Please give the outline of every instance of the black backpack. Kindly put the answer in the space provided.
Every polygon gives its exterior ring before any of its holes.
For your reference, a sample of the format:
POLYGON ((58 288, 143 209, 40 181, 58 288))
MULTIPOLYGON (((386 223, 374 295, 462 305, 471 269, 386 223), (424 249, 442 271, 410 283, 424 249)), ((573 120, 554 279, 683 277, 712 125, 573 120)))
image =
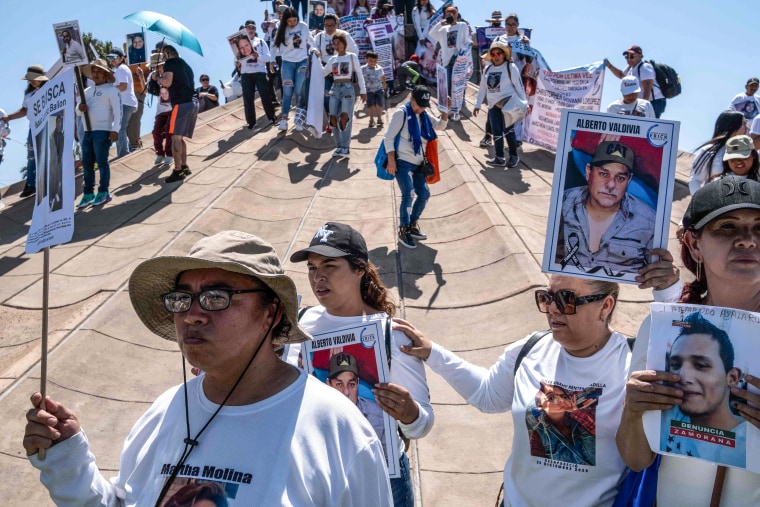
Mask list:
MULTIPOLYGON (((682 91, 680 78, 676 70, 667 64, 657 63, 652 60, 647 61, 653 66, 655 73, 655 79, 664 98, 669 99, 678 96, 682 91)), ((640 65, 638 71, 640 79, 640 65)))

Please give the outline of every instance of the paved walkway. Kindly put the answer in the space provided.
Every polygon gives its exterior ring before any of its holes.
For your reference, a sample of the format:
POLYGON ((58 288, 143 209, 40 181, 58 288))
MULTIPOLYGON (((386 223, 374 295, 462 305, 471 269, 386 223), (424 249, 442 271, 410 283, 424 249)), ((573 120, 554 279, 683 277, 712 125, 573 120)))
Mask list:
MULTIPOLYGON (((197 239, 224 229, 241 229, 269 239, 283 259, 308 243, 314 231, 327 220, 346 221, 361 231, 367 240, 371 258, 399 302, 400 312, 434 339, 473 362, 487 367, 499 356, 504 346, 547 324, 534 307, 532 290, 546 283, 540 268, 553 168, 553 155, 525 144, 520 167, 510 170, 485 166, 486 151, 476 146, 483 133, 484 115, 452 124, 440 140, 442 181, 431 187, 432 197, 420 225, 430 238, 413 251, 397 248, 395 236, 399 195, 395 183, 378 180, 372 163, 381 132, 368 128, 364 112, 355 119, 351 159, 332 160, 332 139, 315 140, 295 131, 283 136, 270 127, 258 132, 246 130, 241 101, 202 114, 193 140, 188 143, 192 175, 182 183, 164 184, 169 169, 152 168, 154 153, 147 148, 112 163, 113 201, 102 208, 77 211, 74 240, 51 250, 49 394, 77 411, 105 476, 115 474, 122 442, 135 420, 162 391, 182 381, 180 356, 175 345, 148 333, 131 309, 125 284, 131 271, 140 261, 161 254, 184 254, 197 239)), ((27 463, 21 443, 29 395, 39 387, 42 255, 23 254, 32 201, 18 201, 16 188, 7 191, 0 219, 0 413, 4 414, 0 443, 0 493, 6 505, 52 505, 33 468, 27 463)), ((412 447, 421 506, 493 505, 510 445, 512 429, 509 414, 485 415, 468 406, 437 374, 428 375, 437 421, 430 435, 412 447)), ((649 293, 626 285, 613 327, 633 336, 648 307, 649 293)), ((285 264, 308 304, 315 304, 303 264, 285 264)), ((677 185, 673 216, 681 216, 689 199, 685 185, 677 185)), ((679 179, 686 181, 688 162, 679 160, 679 179)))

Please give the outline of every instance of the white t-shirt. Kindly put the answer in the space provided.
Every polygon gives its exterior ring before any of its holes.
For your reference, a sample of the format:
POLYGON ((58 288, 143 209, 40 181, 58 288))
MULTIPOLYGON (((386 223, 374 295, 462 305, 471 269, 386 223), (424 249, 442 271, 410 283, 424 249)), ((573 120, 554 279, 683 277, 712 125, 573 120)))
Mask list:
MULTIPOLYGON (((230 507, 330 505, 343 506, 392 505, 390 486, 380 444, 372 428, 345 396, 302 372, 297 380, 282 391, 262 401, 247 406, 224 406, 199 439, 200 443, 193 451, 174 482, 193 479, 218 482, 225 486, 230 507)), ((41 471, 41 478, 57 505, 114 505, 137 506, 153 505, 164 483, 183 452, 186 433, 183 389, 178 386, 161 395, 147 412, 138 420, 124 444, 118 475, 109 482, 99 473, 84 433, 80 433, 48 450, 45 461, 30 456, 31 463, 41 471), (68 504, 66 498, 77 499, 68 504)), ((190 433, 193 438, 218 407, 204 396, 201 376, 187 382, 190 419, 190 433)))
MULTIPOLYGON (((658 475, 657 505, 666 506, 677 505, 692 506, 709 505, 718 466, 702 460, 662 455, 658 475)), ((720 504, 723 507, 739 507, 760 505, 760 475, 728 466, 720 504)), ((651 318, 649 315, 642 324, 638 332, 631 365, 631 372, 646 370, 646 357, 650 331, 651 318)), ((651 446, 659 449, 659 434, 648 436, 651 446)), ((646 413, 645 417, 651 416, 660 418, 660 411, 646 413)))
POLYGON ((271 61, 271 58, 269 48, 263 40, 257 37, 250 39, 252 48, 258 53, 258 58, 254 60, 253 55, 240 61, 241 66, 240 69, 240 74, 266 73, 267 69, 266 64, 271 61))
POLYGON ((356 54, 350 53, 346 53, 342 56, 336 54, 329 58, 328 62, 323 68, 324 75, 327 76, 331 75, 335 81, 340 81, 351 80, 355 74, 359 85, 360 94, 366 94, 366 87, 364 77, 359 60, 356 54))
POLYGON ((286 25, 277 29, 285 29, 284 43, 280 47, 273 41, 270 48, 272 57, 280 56, 283 61, 292 62, 300 62, 307 59, 308 53, 308 48, 315 46, 315 42, 310 32, 307 24, 303 22, 299 22, 293 29, 286 25))
POLYGON ((125 91, 119 91, 122 105, 134 107, 138 107, 138 102, 134 90, 134 83, 131 71, 127 65, 122 63, 114 71, 115 82, 114 86, 118 87, 121 83, 127 83, 127 87, 125 91))
POLYGON ((629 104, 625 104, 621 98, 611 103, 607 108, 607 113, 624 115, 642 117, 655 118, 655 114, 650 101, 638 98, 635 101, 629 104))
POLYGON ((603 348, 593 356, 582 358, 571 356, 549 335, 539 340, 523 360, 517 372, 513 375, 516 359, 528 337, 509 345, 496 363, 488 369, 470 364, 436 343, 426 364, 442 377, 471 405, 486 413, 511 412, 514 430, 511 454, 504 469, 505 506, 542 506, 574 505, 587 507, 612 505, 626 469, 617 451, 615 436, 620 421, 631 355, 626 338, 615 331, 603 348), (574 445, 558 442, 557 432, 535 404, 542 383, 563 387, 568 400, 575 399, 577 410, 566 412, 573 422, 574 445), (585 460, 594 464, 581 464, 585 460))
MULTIPOLYGON (((85 89, 85 98, 87 106, 87 110, 90 120, 91 131, 100 131, 117 132, 120 130, 122 114, 120 95, 119 91, 114 84, 106 83, 105 84, 96 86, 91 86, 85 89)), ((84 114, 79 108, 77 103, 76 114, 80 116, 84 114)), ((87 130, 87 123, 83 122, 85 130, 87 130)))
POLYGON ((336 28, 335 34, 329 35, 324 31, 320 32, 315 38, 315 47, 319 50, 322 63, 325 64, 333 55, 337 54, 334 48, 332 39, 334 35, 340 33, 346 36, 347 42, 346 52, 349 53, 359 54, 359 49, 350 33, 336 28))
MULTIPOLYGON (((642 60, 636 67, 632 68, 629 66, 622 72, 626 75, 632 75, 638 78, 640 83, 646 80, 653 80, 652 96, 652 100, 660 99, 664 97, 656 80, 656 76, 654 68, 652 64, 642 60)), ((650 100, 643 96, 644 91, 643 88, 639 94, 639 98, 650 100)))
MULTIPOLYGON (((430 401, 429 389, 427 383, 424 365, 419 359, 401 352, 400 346, 411 344, 411 340, 401 331, 391 331, 391 352, 390 381, 407 389, 418 406, 419 410, 419 417, 409 425, 396 421, 406 437, 413 439, 421 438, 428 434, 434 423, 434 413, 430 401)), ((336 329, 348 327, 366 322, 380 320, 384 342, 386 319, 387 315, 383 313, 371 315, 352 317, 340 317, 331 315, 321 306, 316 306, 307 310, 298 321, 301 327, 313 335, 336 329)), ((300 344, 290 346, 288 361, 295 365, 300 349, 300 344)))
POLYGON ((729 105, 729 109, 740 112, 744 115, 745 119, 750 121, 757 117, 760 112, 760 98, 756 95, 749 96, 745 93, 740 93, 734 97, 729 105))
POLYGON ((523 100, 525 100, 525 93, 519 71, 516 65, 511 62, 506 62, 499 66, 490 65, 484 73, 483 73, 474 106, 475 109, 480 109, 484 99, 489 106, 492 106, 501 100, 516 94, 523 100), (510 65, 511 73, 511 77, 508 67, 510 65))
POLYGON ((437 41, 441 46, 441 61, 444 66, 448 65, 452 57, 459 54, 459 52, 469 47, 470 42, 469 27, 466 23, 460 21, 453 25, 442 23, 430 29, 428 35, 429 39, 437 41))
POLYGON ((722 174, 724 170, 723 165, 723 157, 725 153, 725 146, 718 150, 709 167, 709 174, 702 165, 708 161, 701 159, 708 157, 707 150, 713 145, 705 145, 695 152, 692 165, 692 169, 690 174, 689 185, 690 194, 692 195, 714 177, 722 174))

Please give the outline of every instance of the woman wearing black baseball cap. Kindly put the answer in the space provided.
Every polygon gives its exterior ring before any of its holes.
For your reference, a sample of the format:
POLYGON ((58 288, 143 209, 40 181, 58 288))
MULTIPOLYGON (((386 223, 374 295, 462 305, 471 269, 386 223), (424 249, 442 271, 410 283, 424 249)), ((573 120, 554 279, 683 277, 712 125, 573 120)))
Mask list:
MULTIPOLYGON (((685 232, 681 245, 681 258, 686 268, 694 274, 696 280, 685 284, 680 302, 695 305, 706 305, 732 308, 760 313, 760 183, 731 175, 706 184, 693 195, 683 219, 685 232)), ((643 429, 642 416, 648 410, 666 410, 684 401, 684 391, 677 385, 681 378, 674 373, 645 370, 650 324, 647 318, 640 328, 631 364, 632 371, 620 426, 617 433, 618 448, 623 459, 632 470, 640 470, 652 464, 656 456, 650 449, 643 429)), ((657 505, 685 505, 706 504, 711 497, 719 499, 721 505, 760 505, 760 492, 757 475, 742 469, 725 467, 698 460, 685 460, 663 455, 660 462, 657 495, 657 505), (723 488, 724 481, 731 486, 723 488)), ((737 399, 731 405, 749 423, 760 429, 760 394, 734 387, 731 394, 737 399)), ((746 373, 745 381, 760 390, 760 377, 746 373)))
MULTIPOLYGON (((380 321, 384 337, 390 318, 396 314, 396 308, 380 278, 377 269, 370 261, 365 240, 357 230, 346 224, 328 222, 319 228, 308 247, 293 253, 290 262, 307 262, 309 282, 313 293, 320 305, 311 307, 300 316, 299 325, 313 335, 372 321, 380 321)), ((373 391, 376 404, 395 420, 402 435, 409 439, 423 438, 432 428, 434 419, 423 362, 417 358, 401 353, 400 346, 412 344, 403 332, 392 330, 390 342, 390 383, 376 385, 373 391)), ((404 449, 399 449, 401 478, 390 479, 395 506, 413 506, 414 498, 408 459, 404 449)))

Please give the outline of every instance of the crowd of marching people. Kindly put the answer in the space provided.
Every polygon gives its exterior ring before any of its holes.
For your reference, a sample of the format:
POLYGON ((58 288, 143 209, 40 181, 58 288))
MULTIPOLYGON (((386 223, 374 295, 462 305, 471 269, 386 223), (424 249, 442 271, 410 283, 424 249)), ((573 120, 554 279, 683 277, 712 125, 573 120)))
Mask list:
MULTIPOLYGON (((135 425, 123 449, 117 476, 109 481, 99 472, 86 435, 73 409, 34 393, 22 444, 54 501, 91 505, 192 505, 198 499, 225 506, 227 490, 195 481, 180 482, 208 464, 241 474, 235 492, 239 505, 415 505, 407 441, 426 437, 436 422, 424 365, 440 376, 471 405, 484 412, 511 412, 513 427, 509 458, 503 466, 504 506, 565 504, 582 506, 663 505, 760 505, 760 480, 754 471, 670 455, 692 453, 685 441, 664 439, 669 455, 652 452, 644 421, 655 411, 673 411, 683 424, 730 431, 739 441, 760 428, 760 378, 742 369, 726 335, 699 315, 700 308, 715 306, 760 313, 760 106, 758 78, 751 77, 715 121, 714 133, 695 153, 689 184, 691 200, 679 226, 679 252, 651 248, 634 280, 659 302, 688 304, 693 309, 669 352, 666 372, 646 367, 652 315, 643 321, 635 341, 612 329, 622 287, 611 281, 554 274, 534 294, 536 311, 546 316, 547 328, 510 343, 490 368, 478 367, 432 340, 411 323, 396 316, 397 308, 379 275, 361 231, 337 221, 323 224, 307 246, 290 255, 290 263, 304 263, 317 306, 298 309, 296 288, 270 243, 250 234, 228 230, 200 240, 186 256, 155 257, 139 264, 130 277, 129 292, 133 309, 151 332, 177 345, 198 376, 163 394, 135 425), (339 349, 326 360, 324 383, 304 373, 305 344, 312 336, 376 324, 388 356, 389 378, 361 391, 363 359, 339 349), (677 254, 689 273, 682 281, 673 256, 677 254), (398 448, 389 449, 383 433, 390 428, 398 448), (266 434, 245 428, 276 428, 266 434)), ((363 104, 386 159, 382 168, 400 187, 398 243, 410 250, 427 237, 419 223, 430 195, 425 167, 439 132, 462 117, 449 98, 439 117, 428 111, 434 91, 421 80, 423 60, 439 47, 449 92, 456 56, 471 43, 472 32, 455 5, 446 5, 441 25, 428 26, 435 9, 429 1, 357 3, 351 14, 337 1, 307 15, 306 2, 276 0, 262 35, 253 19, 242 24, 234 70, 239 77, 247 130, 257 128, 257 95, 269 126, 283 133, 315 128, 334 139, 333 158, 350 158, 357 97, 363 104), (371 50, 360 60, 356 42, 339 25, 341 15, 388 16, 394 9, 412 18, 417 49, 391 81, 371 50), (407 90, 410 97, 385 120, 385 98, 407 90), (315 75, 325 77, 317 101, 310 100, 315 75)), ((152 130, 157 163, 173 168, 166 183, 180 182, 190 174, 186 138, 192 138, 198 113, 217 107, 222 97, 205 73, 196 84, 194 72, 172 45, 160 44, 147 65, 131 72, 120 49, 82 68, 90 83, 76 112, 90 117, 81 134, 84 180, 79 209, 109 202, 109 148, 115 141, 119 158, 138 146, 130 141, 129 126, 147 92, 160 98, 152 130)), ((519 166, 520 124, 528 104, 522 62, 512 51, 513 42, 531 43, 519 30, 519 16, 494 11, 488 24, 507 27, 482 56, 482 74, 472 112, 476 118, 486 106, 486 132, 479 146, 495 149, 490 166, 513 168, 519 166)), ((583 213, 594 214, 594 178, 622 191, 605 228, 626 214, 643 215, 634 197, 624 197, 637 157, 616 139, 598 141, 586 169, 588 182, 576 192, 583 213)), ((605 66, 620 80, 621 97, 607 106, 608 114, 660 119, 668 103, 640 46, 634 45, 622 52, 627 64, 622 70, 606 59, 605 66)), ((25 75, 29 97, 47 80, 42 67, 32 64, 25 75)), ((31 154, 22 198, 35 193, 34 158, 31 154)), ((0 117, 0 124, 24 116, 25 108, 0 117)))

